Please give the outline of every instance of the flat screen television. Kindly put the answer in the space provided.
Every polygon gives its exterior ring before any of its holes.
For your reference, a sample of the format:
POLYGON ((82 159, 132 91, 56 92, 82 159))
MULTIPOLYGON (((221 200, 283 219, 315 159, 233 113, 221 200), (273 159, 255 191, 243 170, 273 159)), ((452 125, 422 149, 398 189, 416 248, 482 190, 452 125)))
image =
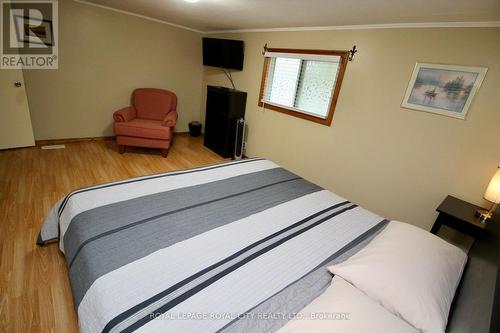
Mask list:
POLYGON ((220 67, 228 69, 243 70, 244 52, 244 42, 239 40, 235 40, 211 38, 203 38, 203 65, 207 66, 220 67))

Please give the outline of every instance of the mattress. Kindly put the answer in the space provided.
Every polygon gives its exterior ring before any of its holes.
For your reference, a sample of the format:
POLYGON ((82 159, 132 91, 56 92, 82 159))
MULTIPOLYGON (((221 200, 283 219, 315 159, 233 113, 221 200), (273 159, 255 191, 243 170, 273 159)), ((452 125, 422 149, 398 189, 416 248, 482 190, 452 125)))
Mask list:
POLYGON ((204 167, 142 177, 89 187, 71 192, 56 204, 44 223, 38 241, 39 245, 57 239, 66 259, 74 302, 81 332, 146 332, 275 331, 287 323, 299 311, 326 290, 332 279, 325 266, 345 259, 360 248, 385 226, 387 220, 264 159, 256 158, 204 167))

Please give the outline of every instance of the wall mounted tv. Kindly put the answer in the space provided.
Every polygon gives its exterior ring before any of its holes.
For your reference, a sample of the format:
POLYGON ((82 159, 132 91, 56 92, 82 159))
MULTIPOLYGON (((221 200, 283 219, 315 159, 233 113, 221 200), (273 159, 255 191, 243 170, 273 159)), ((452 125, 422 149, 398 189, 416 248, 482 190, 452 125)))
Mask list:
POLYGON ((211 38, 203 38, 203 65, 207 66, 220 67, 227 69, 243 70, 244 52, 244 42, 239 40, 235 40, 211 38))

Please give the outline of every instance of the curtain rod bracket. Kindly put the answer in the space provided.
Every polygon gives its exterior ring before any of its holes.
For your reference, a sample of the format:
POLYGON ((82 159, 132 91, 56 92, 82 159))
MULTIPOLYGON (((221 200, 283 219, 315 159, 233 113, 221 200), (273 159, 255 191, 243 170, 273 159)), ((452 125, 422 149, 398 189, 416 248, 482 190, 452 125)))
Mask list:
POLYGON ((352 49, 349 52, 348 60, 350 61, 354 61, 353 60, 355 53, 357 53, 358 49, 357 51, 356 46, 355 44, 352 49))
POLYGON ((263 48, 262 55, 266 55, 265 54, 267 51, 267 43, 266 43, 263 48))

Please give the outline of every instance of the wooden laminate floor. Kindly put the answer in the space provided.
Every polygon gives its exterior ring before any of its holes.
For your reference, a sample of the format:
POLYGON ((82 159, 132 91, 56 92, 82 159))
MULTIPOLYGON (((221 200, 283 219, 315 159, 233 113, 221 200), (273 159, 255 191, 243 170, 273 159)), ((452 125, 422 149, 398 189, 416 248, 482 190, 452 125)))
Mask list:
POLYGON ((77 332, 77 319, 72 300, 70 287, 64 258, 58 251, 56 243, 41 247, 35 245, 37 235, 44 218, 58 199, 74 189, 94 184, 155 173, 211 164, 224 160, 203 146, 201 137, 193 138, 186 135, 177 135, 168 157, 164 159, 157 150, 131 149, 123 155, 118 154, 114 141, 91 141, 68 143, 64 150, 42 150, 38 147, 0 151, 0 332, 77 332))

